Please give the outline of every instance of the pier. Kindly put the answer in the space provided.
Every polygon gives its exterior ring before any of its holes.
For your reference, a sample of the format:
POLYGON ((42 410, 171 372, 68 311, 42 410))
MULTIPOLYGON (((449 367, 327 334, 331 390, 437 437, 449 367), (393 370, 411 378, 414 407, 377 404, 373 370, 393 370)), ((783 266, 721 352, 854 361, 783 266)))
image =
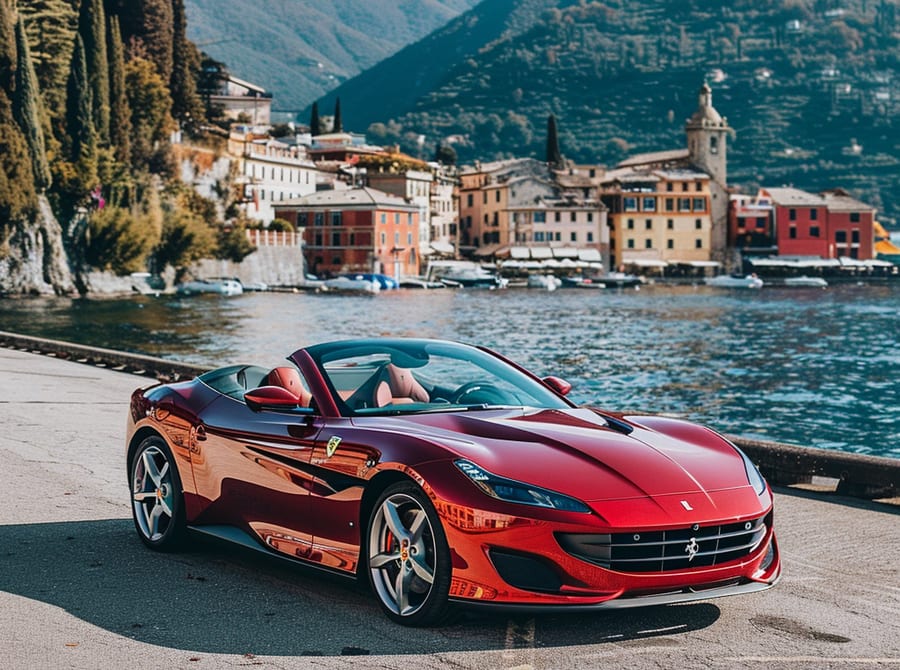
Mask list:
POLYGON ((898 465, 893 459, 869 459, 813 450, 769 449, 765 443, 742 444, 775 484, 777 533, 784 561, 784 577, 774 589, 749 596, 620 612, 547 616, 465 613, 458 622, 439 629, 411 630, 397 627, 382 616, 374 599, 352 584, 204 540, 181 555, 146 551, 132 528, 124 460, 125 415, 131 391, 161 378, 192 376, 199 369, 153 358, 73 346, 68 349, 0 332, 0 572, 0 635, 4 668, 217 668, 255 665, 284 668, 410 667, 427 668, 665 668, 900 668, 900 506, 865 499, 897 497, 898 465))

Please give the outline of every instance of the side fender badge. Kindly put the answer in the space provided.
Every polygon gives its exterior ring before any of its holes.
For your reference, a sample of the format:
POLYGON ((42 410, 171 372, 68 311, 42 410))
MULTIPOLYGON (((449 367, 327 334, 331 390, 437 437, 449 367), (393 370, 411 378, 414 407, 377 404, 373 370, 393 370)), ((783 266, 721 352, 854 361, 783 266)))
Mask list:
POLYGON ((326 455, 329 459, 336 451, 341 442, 341 438, 337 436, 332 436, 329 440, 326 445, 326 455))

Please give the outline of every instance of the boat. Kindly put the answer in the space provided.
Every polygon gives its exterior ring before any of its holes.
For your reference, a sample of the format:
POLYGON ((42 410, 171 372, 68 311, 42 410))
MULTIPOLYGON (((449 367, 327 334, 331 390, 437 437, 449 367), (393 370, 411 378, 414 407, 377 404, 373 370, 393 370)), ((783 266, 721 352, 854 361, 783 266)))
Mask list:
POLYGON ((744 276, 720 275, 713 277, 707 277, 705 280, 706 285, 717 288, 736 289, 761 289, 765 282, 754 274, 744 276))
POLYGON ((241 295, 244 291, 241 283, 237 278, 225 277, 215 277, 204 279, 198 279, 182 283, 176 286, 176 294, 184 296, 207 294, 215 294, 227 296, 241 295))
POLYGON ((399 288, 399 282, 394 278, 384 274, 378 273, 345 273, 339 276, 355 280, 363 280, 378 283, 380 290, 391 290, 399 288))
POLYGON ((609 287, 613 287, 617 288, 638 286, 643 283, 643 279, 636 275, 615 271, 602 275, 591 277, 591 280, 595 283, 601 283, 609 287))
POLYGON ((784 279, 784 286, 791 287, 801 287, 824 288, 828 287, 828 282, 823 278, 803 275, 796 277, 788 277, 784 279))
POLYGON ((341 276, 323 281, 320 290, 327 292, 346 293, 355 293, 376 294, 381 291, 381 283, 377 280, 360 275, 341 275, 341 276))
POLYGON ((592 277, 585 277, 578 275, 577 276, 565 277, 562 278, 562 286, 568 288, 595 289, 606 289, 606 284, 599 282, 595 282, 592 277))
POLYGON ((499 276, 496 272, 490 271, 471 261, 435 261, 429 264, 426 277, 428 281, 439 281, 451 287, 496 289, 508 287, 508 279, 499 276))
POLYGON ((527 283, 527 288, 536 288, 551 291, 555 290, 562 285, 562 280, 559 278, 551 274, 533 274, 528 276, 527 283))
POLYGON ((399 288, 410 289, 432 289, 447 288, 447 285, 439 281, 429 281, 423 277, 413 276, 408 276, 400 278, 399 288))

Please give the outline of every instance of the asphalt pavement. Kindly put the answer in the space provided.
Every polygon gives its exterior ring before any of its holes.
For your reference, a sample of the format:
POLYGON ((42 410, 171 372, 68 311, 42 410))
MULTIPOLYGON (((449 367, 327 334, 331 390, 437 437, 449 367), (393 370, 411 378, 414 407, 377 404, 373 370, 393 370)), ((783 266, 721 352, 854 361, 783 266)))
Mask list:
POLYGON ((542 616, 466 613, 456 624, 434 629, 407 629, 388 622, 369 593, 352 583, 199 539, 190 551, 170 555, 145 550, 132 528, 124 463, 125 412, 131 391, 150 383, 146 378, 13 350, 0 351, 0 669, 63 668, 315 668, 651 668, 900 668, 900 508, 790 489, 776 489, 776 526, 784 562, 784 576, 778 587, 762 593, 682 605, 601 613, 542 616))

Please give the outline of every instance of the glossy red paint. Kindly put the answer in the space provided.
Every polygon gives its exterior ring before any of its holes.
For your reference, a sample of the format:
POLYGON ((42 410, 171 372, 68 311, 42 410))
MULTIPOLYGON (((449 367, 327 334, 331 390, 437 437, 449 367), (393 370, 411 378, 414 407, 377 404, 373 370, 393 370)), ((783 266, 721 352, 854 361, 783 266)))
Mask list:
MULTIPOLYGON (((223 369, 186 383, 156 386, 133 393, 128 421, 129 470, 143 440, 155 435, 166 441, 181 479, 186 525, 233 539, 239 533, 261 549, 349 575, 366 574, 369 525, 377 498, 402 481, 414 485, 433 506, 450 550, 449 599, 463 602, 528 606, 592 606, 665 602, 674 602, 767 588, 780 577, 780 561, 772 524, 772 496, 766 484, 756 491, 746 461, 733 445, 709 429, 683 421, 651 416, 622 416, 574 406, 562 397, 566 383, 559 380, 544 382, 498 356, 490 359, 543 387, 553 398, 546 406, 458 405, 441 398, 437 383, 428 389, 435 402, 408 411, 403 407, 348 409, 349 391, 336 388, 338 374, 369 378, 357 362, 326 372, 328 357, 340 354, 338 349, 300 350, 291 356, 313 397, 312 409, 284 406, 284 393, 258 389, 262 407, 242 398, 266 380, 266 370, 247 366, 223 369), (645 563, 609 563, 620 549, 590 548, 620 541, 635 544, 622 551, 643 551, 656 537, 666 553, 657 570, 645 563), (507 480, 526 484, 562 498, 555 508, 501 499, 507 480), (738 536, 748 546, 708 559, 710 536, 738 536), (499 479, 489 495, 479 482, 481 471, 499 479), (462 460, 481 470, 468 475, 456 463, 462 460)), ((386 341, 411 352, 424 341, 386 341)), ((355 352, 380 341, 352 341, 344 345, 355 352)), ((479 380, 475 393, 484 393, 487 384, 479 380)), ((373 384, 381 363, 371 365, 373 384)))

